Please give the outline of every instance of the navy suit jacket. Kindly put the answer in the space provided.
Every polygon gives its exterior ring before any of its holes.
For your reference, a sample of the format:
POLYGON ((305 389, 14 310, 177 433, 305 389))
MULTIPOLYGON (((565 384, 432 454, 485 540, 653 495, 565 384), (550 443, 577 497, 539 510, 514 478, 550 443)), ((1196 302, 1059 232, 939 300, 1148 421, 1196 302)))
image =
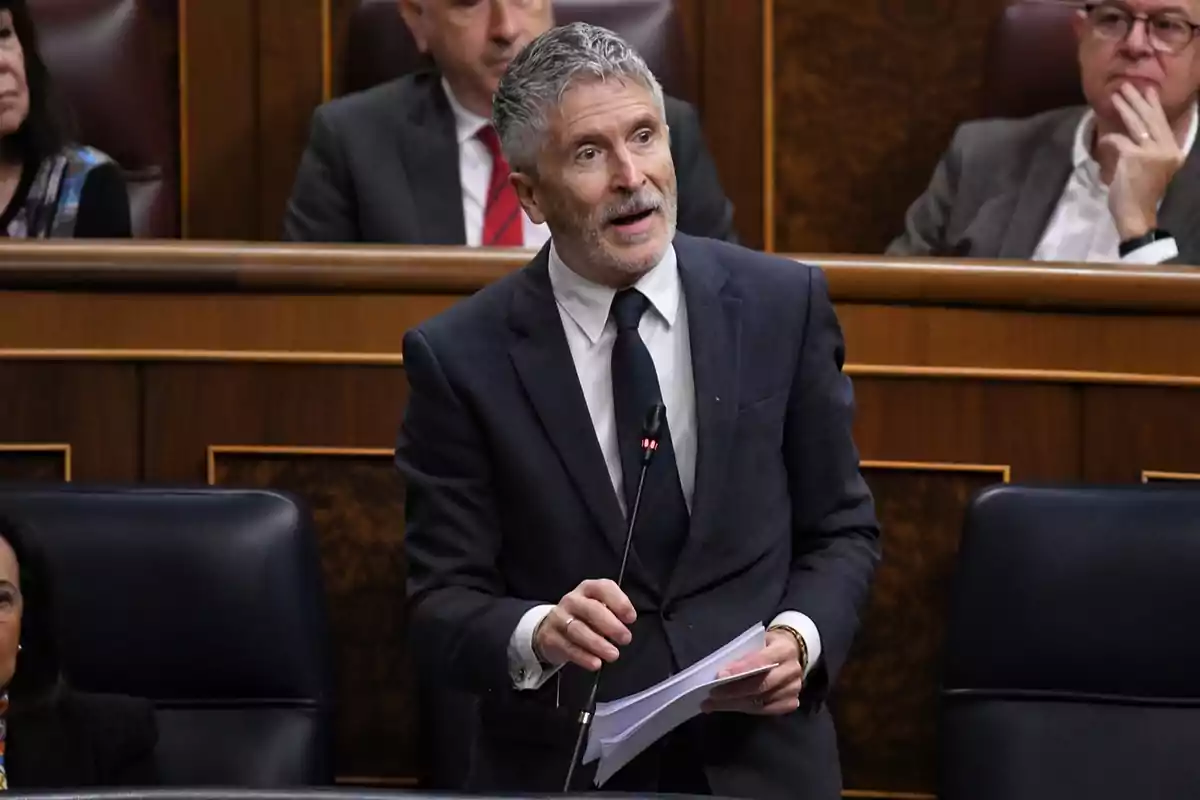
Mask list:
MULTIPOLYGON (((878 527, 852 439, 853 395, 842 369, 843 341, 821 270, 723 242, 679 235, 674 240, 689 321, 696 394, 698 453, 690 531, 672 577, 662 586, 633 558, 624 587, 638 611, 632 642, 603 674, 601 700, 639 691, 707 655, 752 625, 789 609, 811 616, 821 634, 822 654, 800 712, 776 719, 723 713, 701 721, 706 773, 716 794, 770 797, 838 797, 840 786, 835 736, 822 696, 846 658, 879 554, 878 527)), ((548 278, 546 248, 530 264, 411 331, 404 338, 404 355, 411 391, 397 449, 397 462, 408 481, 406 546, 412 634, 422 674, 481 696, 474 790, 552 790, 559 789, 573 741, 574 714, 584 703, 590 675, 570 666, 540 690, 517 693, 511 686, 506 656, 508 640, 522 615, 537 604, 554 602, 585 579, 617 574, 625 527, 577 377, 548 278)))

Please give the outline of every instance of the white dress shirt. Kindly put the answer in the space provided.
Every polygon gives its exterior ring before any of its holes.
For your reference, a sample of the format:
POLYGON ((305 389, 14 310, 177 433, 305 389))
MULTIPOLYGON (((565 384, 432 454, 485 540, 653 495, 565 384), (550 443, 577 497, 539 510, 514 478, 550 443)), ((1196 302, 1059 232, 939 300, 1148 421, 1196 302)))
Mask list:
MULTIPOLYGON (((1101 179, 1100 165, 1092 156, 1089 146, 1095 131, 1095 113, 1089 109, 1077 127, 1073 149, 1074 168, 1045 232, 1033 255, 1033 260, 1081 263, 1092 262, 1139 264, 1159 264, 1178 256, 1178 247, 1174 238, 1166 238, 1141 247, 1122 258, 1119 254, 1120 236, 1108 205, 1109 189, 1101 179)), ((1190 153, 1197 136, 1197 110, 1193 107, 1183 149, 1185 157, 1190 153)))
MULTIPOLYGON (((671 246, 660 263, 640 278, 635 287, 651 302, 637 329, 654 362, 666 411, 684 498, 690 512, 693 501, 697 446, 696 404, 687 310, 675 253, 671 246)), ((549 276, 564 331, 615 495, 626 514, 612 391, 611 355, 617 328, 609 313, 616 290, 587 280, 565 265, 552 244, 549 256, 549 276)), ((510 675, 517 689, 537 689, 559 668, 544 669, 533 652, 532 641, 537 626, 555 606, 547 604, 533 608, 520 619, 507 647, 510 675)), ((818 661, 821 645, 818 630, 810 618, 796 611, 784 611, 771 623, 790 626, 802 635, 809 653, 809 669, 818 661)))
MULTIPOLYGON (((459 153, 459 170, 461 182, 466 242, 467 246, 478 247, 482 242, 486 207, 491 179, 493 160, 488 148, 477 137, 478 131, 491 124, 490 120, 468 110, 457 100, 447 81, 442 78, 443 87, 454 115, 459 153)), ((540 249, 550 237, 547 225, 533 223, 522 209, 521 217, 523 224, 523 246, 527 248, 540 249)))

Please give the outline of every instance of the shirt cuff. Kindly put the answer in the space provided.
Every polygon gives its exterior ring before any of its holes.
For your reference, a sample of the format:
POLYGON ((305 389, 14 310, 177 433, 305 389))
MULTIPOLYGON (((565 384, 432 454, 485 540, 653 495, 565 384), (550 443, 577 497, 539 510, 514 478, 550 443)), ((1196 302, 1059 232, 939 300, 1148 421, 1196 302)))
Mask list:
POLYGON ((510 638, 507 650, 509 672, 514 688, 518 690, 537 690, 562 667, 561 665, 553 666, 541 664, 533 650, 533 637, 538 625, 553 609, 554 605, 539 605, 526 612, 519 621, 510 638))
POLYGON ((821 642, 818 630, 814 622, 805 614, 795 611, 783 611, 773 619, 768 627, 777 626, 786 626, 798 631, 803 639, 808 652, 808 662, 805 672, 806 679, 818 662, 821 654, 821 642))
POLYGON ((1167 237, 1142 246, 1132 251, 1120 259, 1120 263, 1147 265, 1158 265, 1177 257, 1179 253, 1176 240, 1172 237, 1167 237))

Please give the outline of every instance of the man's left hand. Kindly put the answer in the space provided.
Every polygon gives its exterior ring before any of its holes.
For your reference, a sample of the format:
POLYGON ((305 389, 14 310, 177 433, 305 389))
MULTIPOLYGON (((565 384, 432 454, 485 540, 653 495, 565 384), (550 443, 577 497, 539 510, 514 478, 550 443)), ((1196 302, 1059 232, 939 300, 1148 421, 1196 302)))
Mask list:
POLYGON ((767 672, 716 687, 702 706, 703 712, 728 711, 764 715, 779 715, 789 713, 799 708, 799 697, 804 681, 804 672, 801 664, 798 644, 792 635, 784 631, 767 631, 764 649, 734 663, 720 673, 718 677, 724 677, 771 664, 779 664, 767 672))

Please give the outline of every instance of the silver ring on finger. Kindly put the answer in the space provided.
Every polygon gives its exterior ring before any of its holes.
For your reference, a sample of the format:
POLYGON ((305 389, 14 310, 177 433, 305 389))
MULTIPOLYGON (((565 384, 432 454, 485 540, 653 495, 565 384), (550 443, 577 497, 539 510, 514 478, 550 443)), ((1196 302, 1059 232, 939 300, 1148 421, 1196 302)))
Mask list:
POLYGON ((564 626, 563 631, 564 636, 566 636, 570 626, 576 621, 576 617, 569 617, 564 626))
POLYGON ((1143 141, 1148 141, 1151 137, 1150 133, 1144 130, 1139 132, 1139 138, 1143 141))

